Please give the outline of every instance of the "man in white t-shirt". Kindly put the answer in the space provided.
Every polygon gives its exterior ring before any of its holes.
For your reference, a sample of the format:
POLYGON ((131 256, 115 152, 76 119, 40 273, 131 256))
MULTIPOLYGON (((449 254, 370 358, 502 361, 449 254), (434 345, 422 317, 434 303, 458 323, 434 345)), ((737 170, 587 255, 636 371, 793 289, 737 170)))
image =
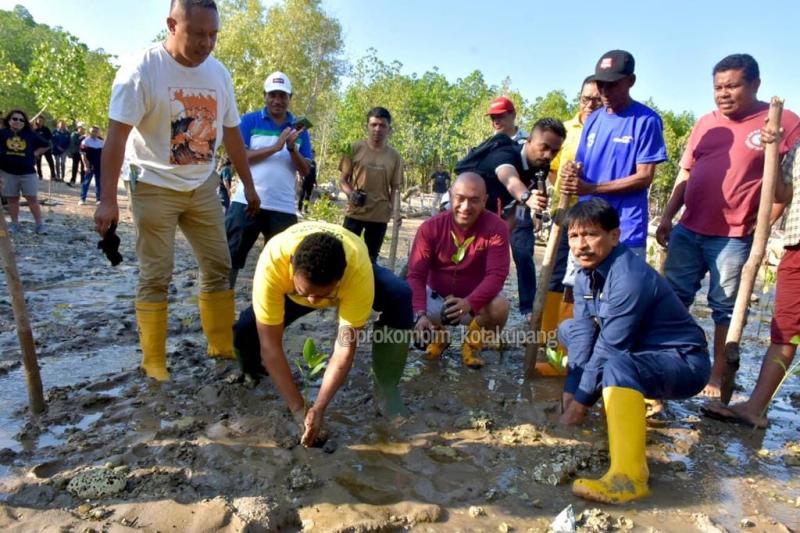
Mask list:
POLYGON ((233 358, 232 327, 235 313, 233 291, 228 288, 230 261, 222 215, 216 195, 215 151, 222 142, 241 179, 249 213, 256 214, 260 201, 253 184, 239 127, 239 119, 230 74, 211 54, 219 31, 219 18, 214 0, 172 0, 167 26, 168 34, 166 41, 150 48, 131 61, 124 63, 116 75, 112 89, 107 136, 101 159, 102 188, 100 204, 95 213, 96 230, 103 236, 118 221, 117 186, 125 155, 130 161, 127 184, 137 236, 136 249, 139 262, 139 276, 135 306, 143 357, 141 366, 149 377, 162 381, 170 378, 166 365, 167 292, 173 269, 175 230, 179 227, 191 245, 199 263, 200 283, 199 303, 201 324, 208 341, 209 356, 233 358))
POLYGON ((297 222, 295 193, 296 173, 303 177, 309 173, 312 156, 310 138, 307 130, 296 122, 295 116, 288 109, 292 99, 292 84, 284 73, 277 71, 269 75, 264 82, 264 93, 265 107, 261 110, 245 114, 242 118, 240 127, 247 150, 248 161, 252 166, 253 179, 258 194, 262 201, 260 210, 254 217, 248 217, 245 212, 246 200, 241 190, 235 191, 225 218, 225 226, 232 263, 229 287, 234 288, 239 269, 244 268, 248 254, 261 233, 266 244, 269 239, 297 222))

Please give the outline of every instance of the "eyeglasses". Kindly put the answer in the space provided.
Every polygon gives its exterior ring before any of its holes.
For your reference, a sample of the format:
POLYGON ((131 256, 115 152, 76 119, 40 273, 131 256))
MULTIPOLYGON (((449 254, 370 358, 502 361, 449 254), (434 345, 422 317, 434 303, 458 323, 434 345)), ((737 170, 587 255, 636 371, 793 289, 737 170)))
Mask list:
POLYGON ((597 104, 601 104, 602 102, 601 98, 599 97, 587 97, 581 96, 580 99, 580 103, 583 105, 597 104))
POLYGON ((8 119, 10 120, 8 121, 15 122, 24 122, 24 118, 18 117, 12 117, 8 119))

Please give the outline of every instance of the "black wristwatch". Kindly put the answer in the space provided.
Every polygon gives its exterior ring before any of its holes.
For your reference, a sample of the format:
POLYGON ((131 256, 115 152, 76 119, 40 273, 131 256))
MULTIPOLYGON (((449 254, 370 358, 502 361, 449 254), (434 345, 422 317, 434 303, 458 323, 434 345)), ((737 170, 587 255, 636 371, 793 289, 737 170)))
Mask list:
POLYGON ((519 202, 524 204, 525 203, 529 200, 532 195, 530 191, 526 190, 519 198, 519 202))
POLYGON ((286 147, 287 148, 287 152, 288 150, 291 154, 292 153, 295 151, 295 148, 289 148, 289 147, 288 143, 286 147))
POLYGON ((427 312, 425 311, 419 311, 415 313, 414 318, 414 324, 416 324, 422 317, 427 315, 427 312))

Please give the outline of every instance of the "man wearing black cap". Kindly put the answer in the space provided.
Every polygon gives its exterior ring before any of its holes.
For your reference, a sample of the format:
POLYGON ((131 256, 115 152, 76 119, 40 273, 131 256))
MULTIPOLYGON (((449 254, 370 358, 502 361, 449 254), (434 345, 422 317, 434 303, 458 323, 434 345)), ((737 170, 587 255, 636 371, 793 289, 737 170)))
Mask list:
POLYGON ((646 250, 648 219, 648 188, 652 182, 657 164, 666 160, 662 121, 656 112, 631 98, 630 91, 636 80, 633 56, 627 51, 611 50, 598 60, 593 78, 596 84, 604 107, 591 115, 585 123, 575 160, 583 165, 564 168, 561 192, 567 194, 578 194, 580 202, 596 196, 602 198, 618 211, 621 221, 621 242, 643 257, 646 250))

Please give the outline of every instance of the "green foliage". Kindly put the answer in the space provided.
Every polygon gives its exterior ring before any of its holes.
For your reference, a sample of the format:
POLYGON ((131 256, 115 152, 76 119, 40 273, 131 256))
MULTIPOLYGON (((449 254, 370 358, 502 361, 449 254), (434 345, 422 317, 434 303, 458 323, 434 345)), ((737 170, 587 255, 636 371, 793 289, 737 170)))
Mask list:
POLYGON ((13 11, 0 11, 0 32, 4 37, 0 42, 0 109, 20 108, 32 115, 44 108, 46 117, 54 120, 63 119, 74 122, 80 120, 103 127, 107 121, 107 109, 115 67, 110 63, 111 57, 101 51, 92 51, 67 32, 35 22, 29 12, 22 6, 16 6, 13 11))
POLYGON ((558 371, 562 372, 566 369, 568 360, 565 353, 561 350, 552 348, 548 346, 545 350, 545 355, 547 363, 553 368, 558 371))
POLYGON ((309 404, 308 391, 311 381, 321 372, 326 368, 327 364, 328 354, 319 352, 312 338, 307 338, 303 347, 302 358, 295 359, 295 363, 299 370, 303 381, 303 394, 306 404, 309 404))
POLYGON ((74 123, 85 106, 83 95, 85 91, 84 84, 87 78, 86 58, 88 50, 77 39, 67 34, 61 33, 56 36, 57 43, 40 43, 36 48, 25 82, 35 95, 38 106, 47 109, 52 117, 68 119, 74 123))
POLYGON ((343 222, 343 212, 341 207, 325 195, 321 195, 315 202, 309 203, 306 219, 327 222, 339 225, 343 222))
POLYGON ((471 236, 463 241, 465 242, 460 242, 454 232, 451 231, 451 236, 454 243, 456 247, 456 252, 452 255, 451 259, 455 265, 460 263, 464 259, 467 250, 470 244, 475 240, 475 236, 471 236))
POLYGON ((666 205, 680 168, 679 163, 695 121, 694 116, 689 112, 677 113, 659 108, 651 99, 645 103, 658 112, 662 119, 664 128, 663 133, 666 146, 668 160, 656 166, 656 173, 650 191, 650 214, 660 214, 666 205))

